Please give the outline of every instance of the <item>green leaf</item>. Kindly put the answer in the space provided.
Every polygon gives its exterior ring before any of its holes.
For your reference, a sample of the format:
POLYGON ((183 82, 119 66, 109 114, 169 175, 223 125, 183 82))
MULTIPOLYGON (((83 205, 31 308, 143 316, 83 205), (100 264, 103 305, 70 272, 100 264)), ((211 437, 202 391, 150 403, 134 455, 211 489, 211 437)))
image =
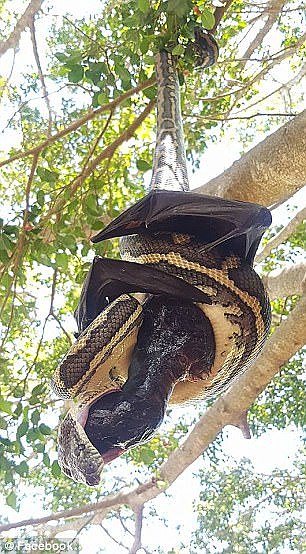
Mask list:
POLYGON ((0 418, 0 429, 5 430, 6 430, 8 425, 6 420, 1 415, 0 418))
POLYGON ((12 470, 10 468, 9 470, 5 472, 4 477, 4 483, 7 484, 13 484, 15 483, 14 474, 12 470))
POLYGON ((57 253, 55 257, 55 260, 56 266, 64 270, 66 270, 68 267, 69 262, 69 258, 67 254, 63 253, 57 253))
POLYGON ((13 414, 17 419, 20 416, 23 410, 22 409, 22 403, 20 402, 19 401, 13 413, 13 414))
POLYGON ((46 453, 44 453, 43 456, 43 462, 46 467, 50 467, 50 458, 48 454, 46 453))
POLYGON ((61 473, 61 469, 59 465, 57 460, 54 460, 51 465, 51 472, 53 476, 53 477, 57 478, 60 477, 61 473))
POLYGON ((12 493, 11 491, 7 497, 6 496, 6 501, 7 505, 16 510, 16 506, 17 500, 16 494, 12 491, 12 493))
POLYGON ((149 48, 151 41, 151 39, 147 37, 143 37, 141 40, 139 47, 140 50, 142 54, 146 54, 149 48))
POLYGON ((1 237, 0 240, 0 261, 5 265, 9 263, 10 259, 10 258, 5 249, 1 249, 1 237))
POLYGON ((55 183, 58 180, 59 176, 59 174, 57 172, 51 171, 47 168, 40 166, 38 166, 36 172, 38 176, 39 176, 41 180, 53 184, 51 183, 55 183))
POLYGON ((12 403, 2 397, 0 397, 0 411, 4 412, 10 415, 11 415, 12 411, 12 403))
POLYGON ((147 465, 149 465, 155 461, 156 456, 154 451, 148 448, 146 448, 142 454, 142 462, 146 464, 147 465))
POLYGON ((43 191, 41 190, 40 189, 37 193, 37 203, 41 206, 43 206, 45 202, 45 195, 43 191))
POLYGON ((96 195, 92 194, 90 194, 86 197, 85 202, 85 206, 87 211, 92 215, 96 216, 100 213, 97 206, 97 200, 96 195))
POLYGON ((143 91, 144 96, 145 96, 151 100, 152 99, 156 99, 157 95, 157 90, 156 86, 153 86, 148 88, 143 91))
POLYGON ((17 439, 19 439, 27 433, 29 427, 29 423, 26 421, 24 421, 18 426, 16 434, 17 439))
POLYGON ((137 0, 137 6, 140 11, 144 13, 147 13, 150 9, 150 0, 137 0))
POLYGON ((81 81, 83 79, 84 73, 84 68, 80 65, 74 65, 69 68, 71 69, 68 75, 68 77, 69 81, 73 83, 77 83, 81 81))
POLYGON ((40 419, 40 411, 37 409, 35 409, 31 415, 31 422, 34 424, 32 425, 37 425, 40 419))
POLYGON ((189 12, 191 8, 191 4, 190 0, 169 0, 168 3, 167 12, 173 14, 178 15, 176 16, 181 17, 183 16, 189 12))
POLYGON ((129 81, 130 83, 131 75, 128 69, 122 65, 116 65, 115 70, 116 68, 116 72, 122 81, 129 81))
POLYGON ((45 383, 41 383, 35 386, 34 386, 31 392, 31 396, 34 397, 34 396, 39 397, 37 396, 45 392, 47 387, 45 383))
POLYGON ((183 55, 185 51, 185 47, 181 44, 176 45, 173 49, 172 52, 173 55, 183 55))
POLYGON ((104 92, 101 92, 97 97, 97 98, 99 105, 103 105, 107 103, 109 99, 108 95, 104 92))
POLYGON ((59 61, 63 63, 65 63, 67 59, 67 55, 63 53, 59 52, 56 52, 54 55, 58 60, 59 61))
POLYGON ((213 28, 215 23, 215 18, 213 14, 208 8, 204 7, 202 8, 201 9, 201 20, 202 24, 205 29, 209 30, 213 28))
POLYGON ((25 462, 27 461, 22 461, 19 465, 15 467, 15 471, 21 476, 26 476, 29 472, 29 468, 27 463, 25 462))
POLYGON ((47 425, 43 423, 42 422, 39 426, 39 431, 44 435, 50 435, 52 432, 51 428, 47 425))
POLYGON ((45 450, 45 444, 43 443, 36 443, 34 449, 35 449, 37 453, 43 453, 45 450))
POLYGON ((10 253, 14 246, 14 244, 6 234, 2 233, 0 240, 0 249, 5 250, 9 253, 10 253))
POLYGON ((145 160, 141 159, 138 159, 136 162, 137 169, 141 171, 147 171, 151 169, 151 165, 145 160))

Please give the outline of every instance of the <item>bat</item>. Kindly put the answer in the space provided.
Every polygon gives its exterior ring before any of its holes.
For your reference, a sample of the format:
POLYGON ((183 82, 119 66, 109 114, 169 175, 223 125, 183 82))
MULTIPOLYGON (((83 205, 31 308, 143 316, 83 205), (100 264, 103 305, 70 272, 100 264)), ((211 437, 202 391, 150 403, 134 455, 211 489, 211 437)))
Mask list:
POLYGON ((199 289, 177 277, 169 275, 160 270, 135 263, 109 259, 98 256, 96 256, 93 261, 84 283, 78 307, 74 313, 78 326, 79 333, 83 332, 86 328, 106 307, 111 302, 117 298, 122 294, 133 292, 141 292, 155 294, 162 294, 174 296, 178 298, 184 298, 193 302, 204 302, 211 305, 211 299, 203 292, 199 289))
POLYGON ((201 195, 197 193, 190 193, 159 190, 153 190, 137 203, 126 210, 101 231, 91 239, 93 244, 110 238, 136 234, 167 232, 173 232, 194 235, 204 242, 207 250, 221 244, 228 248, 251 266, 253 266, 255 254, 264 231, 270 226, 272 220, 270 211, 266 208, 256 204, 224 199, 216 197, 201 195))

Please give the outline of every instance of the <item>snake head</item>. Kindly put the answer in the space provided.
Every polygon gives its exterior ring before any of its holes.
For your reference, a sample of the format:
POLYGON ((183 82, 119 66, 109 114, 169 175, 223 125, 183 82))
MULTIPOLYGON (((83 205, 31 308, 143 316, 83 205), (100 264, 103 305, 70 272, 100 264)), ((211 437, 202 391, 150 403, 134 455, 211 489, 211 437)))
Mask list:
POLYGON ((63 473, 77 482, 82 482, 88 485, 93 486, 98 485, 100 480, 100 476, 104 465, 104 461, 100 454, 88 439, 83 427, 79 421, 76 410, 72 408, 67 414, 60 426, 58 437, 58 461, 63 473))

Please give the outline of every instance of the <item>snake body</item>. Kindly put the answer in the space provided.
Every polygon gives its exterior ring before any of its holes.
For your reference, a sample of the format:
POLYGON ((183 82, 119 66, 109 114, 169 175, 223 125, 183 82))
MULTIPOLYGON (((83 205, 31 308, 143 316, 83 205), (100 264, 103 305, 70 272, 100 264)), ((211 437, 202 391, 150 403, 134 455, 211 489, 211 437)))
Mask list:
MULTIPOLYGON (((232 242, 224 240, 211 241, 196 234, 163 231, 155 232, 145 229, 142 233, 121 237, 120 250, 122 259, 161 272, 174 281, 173 294, 147 294, 141 299, 125 294, 112 301, 82 333, 56 371, 53 380, 53 388, 60 397, 74 399, 74 405, 62 423, 59 432, 59 461, 64 472, 75 480, 94 485, 98 483, 103 465, 131 447, 148 440, 162 421, 167 402, 180 403, 200 398, 207 398, 224 391, 255 358, 260 351, 268 334, 270 322, 270 305, 261 280, 247 261, 238 254, 232 242), (182 281, 205 294, 206 301, 191 301, 174 292, 176 279, 182 281)), ((158 88, 157 107, 157 134, 150 190, 182 191, 187 194, 189 190, 180 106, 180 94, 175 58, 164 50, 156 55, 156 75, 158 88)), ((217 47, 213 37, 197 28, 193 47, 198 65, 209 66, 217 57, 217 47)), ((133 228, 134 220, 128 224, 133 228)))

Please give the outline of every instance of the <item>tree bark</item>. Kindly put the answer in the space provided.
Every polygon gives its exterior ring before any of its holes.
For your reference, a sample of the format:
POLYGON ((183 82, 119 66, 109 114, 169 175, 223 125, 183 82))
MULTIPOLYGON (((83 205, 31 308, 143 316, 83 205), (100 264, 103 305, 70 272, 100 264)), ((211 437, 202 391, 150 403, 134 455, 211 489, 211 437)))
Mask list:
POLYGON ((289 266, 274 270, 266 274, 261 276, 262 281, 265 286, 271 300, 278 298, 294 295, 302 295, 303 283, 306 278, 306 262, 298 264, 289 266))
POLYGON ((300 189, 306 184, 306 166, 305 162, 306 152, 306 109, 245 154, 229 168, 221 174, 194 191, 204 194, 243 201, 256 202, 268 206, 284 201, 300 189))
POLYGON ((29 4, 24 12, 17 22, 15 27, 8 38, 4 41, 0 41, 0 57, 8 50, 12 48, 16 48, 19 42, 21 34, 27 27, 29 27, 33 19, 33 16, 40 10, 43 0, 31 0, 30 4, 29 4))

